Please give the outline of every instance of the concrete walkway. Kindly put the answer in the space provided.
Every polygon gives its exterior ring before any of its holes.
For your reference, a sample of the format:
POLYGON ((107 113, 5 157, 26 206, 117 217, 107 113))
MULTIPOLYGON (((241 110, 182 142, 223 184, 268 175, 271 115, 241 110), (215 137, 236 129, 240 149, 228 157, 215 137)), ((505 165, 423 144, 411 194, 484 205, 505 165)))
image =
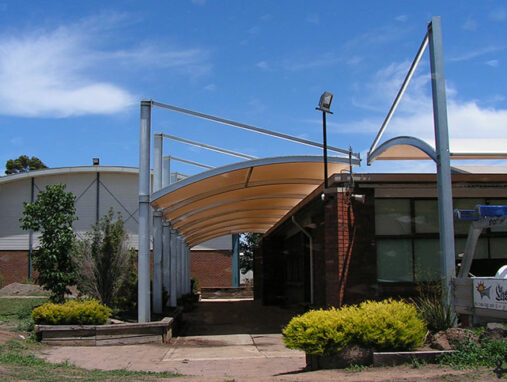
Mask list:
POLYGON ((265 307, 253 301, 215 302, 200 303, 195 311, 184 314, 184 328, 181 336, 173 338, 169 345, 157 344, 98 347, 50 347, 44 353, 44 358, 51 362, 60 362, 67 361, 83 368, 98 368, 106 370, 118 369, 156 371, 169 371, 189 376, 195 376, 199 381, 204 377, 215 377, 222 382, 224 378, 233 377, 260 378, 265 381, 270 377, 301 371, 306 365, 304 353, 287 349, 283 344, 280 330, 295 313, 275 307, 265 307))
POLYGON ((231 381, 239 382, 268 381, 348 381, 441 381, 444 376, 449 381, 491 381, 494 375, 490 372, 472 373, 466 370, 455 370, 433 366, 426 366, 418 369, 408 366, 392 368, 371 368, 358 372, 353 372, 342 370, 325 370, 305 372, 305 357, 303 353, 286 349, 282 343, 280 330, 295 312, 273 307, 264 307, 252 301, 220 302, 201 303, 195 311, 185 314, 185 327, 180 337, 175 337, 169 345, 159 344, 95 347, 47 347, 42 356, 50 362, 60 362, 67 361, 83 368, 108 370, 119 369, 162 372, 167 371, 184 375, 174 379, 175 382, 192 381, 220 382, 231 381))

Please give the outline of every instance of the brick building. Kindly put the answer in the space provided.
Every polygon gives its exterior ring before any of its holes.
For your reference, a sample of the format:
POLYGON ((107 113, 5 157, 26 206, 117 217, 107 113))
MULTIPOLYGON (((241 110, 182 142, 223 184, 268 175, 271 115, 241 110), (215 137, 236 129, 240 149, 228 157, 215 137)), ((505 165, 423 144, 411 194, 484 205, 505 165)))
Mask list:
MULTIPOLYGON (((351 182, 350 175, 334 175, 330 186, 322 198, 322 187, 318 188, 290 211, 263 236, 261 248, 255 256, 255 296, 270 304, 286 303, 293 304, 301 303, 319 306, 339 306, 364 300, 392 296, 408 296, 414 294, 416 284, 421 281, 438 280, 440 276, 440 258, 436 174, 356 174, 351 182)), ((507 174, 456 174, 452 175, 454 208, 471 209, 478 204, 507 204, 507 174)), ((493 276, 500 266, 507 264, 507 228, 486 229, 481 236, 470 272, 477 276, 493 276)), ((464 251, 468 228, 467 222, 455 222, 455 239, 457 256, 464 251)))
MULTIPOLYGON (((73 226, 78 238, 83 236, 99 218, 106 214, 110 208, 122 213, 130 240, 129 246, 137 249, 138 245, 138 168, 110 166, 84 166, 48 169, 0 177, 0 249, 0 273, 4 286, 14 282, 21 282, 29 278, 29 252, 30 242, 29 233, 21 229, 19 221, 23 210, 23 202, 30 202, 33 192, 33 197, 47 185, 61 183, 66 184, 66 190, 76 194, 75 203, 78 219, 73 226)), ((232 235, 226 235, 195 245, 191 251, 191 274, 199 280, 202 287, 232 286, 232 235)), ((33 238, 33 249, 39 246, 36 233, 33 238)))

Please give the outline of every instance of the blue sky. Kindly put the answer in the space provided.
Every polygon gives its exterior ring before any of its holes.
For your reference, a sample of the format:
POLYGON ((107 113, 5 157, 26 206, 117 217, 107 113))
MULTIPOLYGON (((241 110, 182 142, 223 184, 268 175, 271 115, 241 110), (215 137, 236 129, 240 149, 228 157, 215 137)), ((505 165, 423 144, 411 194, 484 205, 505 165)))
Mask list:
MULTIPOLYGON (((500 1, 288 1, 223 1, 213 0, 171 1, 0 1, 0 163, 23 154, 37 156, 50 167, 90 165, 93 157, 99 157, 103 165, 138 166, 139 104, 140 99, 151 99, 318 141, 322 139, 321 115, 314 109, 320 96, 326 90, 335 94, 332 109, 335 114, 328 117, 328 141, 330 145, 346 148, 365 154, 381 124, 420 44, 432 15, 442 17, 451 145, 454 150, 507 150, 507 100, 507 3, 500 1)), ((319 150, 266 137, 155 108, 152 129, 261 157, 296 154, 321 154, 319 150)), ((432 141, 433 135, 429 66, 427 52, 385 136, 412 135, 432 141)), ((165 140, 164 153, 216 166, 233 162, 238 159, 165 140)), ((433 171, 432 163, 400 162, 363 167, 362 171, 433 171)), ((187 165, 175 164, 172 169, 191 174, 200 170, 187 165)))

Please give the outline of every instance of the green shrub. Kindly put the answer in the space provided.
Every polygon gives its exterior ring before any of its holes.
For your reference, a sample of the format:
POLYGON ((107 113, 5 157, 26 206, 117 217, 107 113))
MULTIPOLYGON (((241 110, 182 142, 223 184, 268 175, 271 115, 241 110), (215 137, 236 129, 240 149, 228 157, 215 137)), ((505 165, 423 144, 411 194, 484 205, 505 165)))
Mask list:
POLYGON ((311 311, 293 318, 283 330, 285 345, 290 348, 302 350, 309 354, 319 355, 336 353, 349 343, 354 343, 379 350, 404 350, 422 345, 427 331, 426 326, 413 305, 398 301, 386 300, 381 302, 367 301, 362 303, 358 306, 349 306, 337 309, 311 311))
POLYGON ((85 301, 68 301, 63 304, 46 303, 37 308, 32 311, 32 319, 37 324, 62 325, 66 324, 75 325, 83 325, 87 324, 94 325, 98 325, 105 324, 110 315, 110 309, 95 300, 87 300, 85 301))

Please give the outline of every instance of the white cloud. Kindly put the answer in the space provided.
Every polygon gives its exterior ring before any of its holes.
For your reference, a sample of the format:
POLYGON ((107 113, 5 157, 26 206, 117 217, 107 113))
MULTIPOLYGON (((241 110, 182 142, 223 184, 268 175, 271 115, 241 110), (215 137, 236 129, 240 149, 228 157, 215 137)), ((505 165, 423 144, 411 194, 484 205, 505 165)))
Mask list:
POLYGON ((270 68, 269 64, 265 61, 261 61, 256 64, 257 67, 263 70, 269 70, 270 68))
POLYGON ((404 15, 400 15, 395 18, 396 21, 402 22, 406 22, 408 20, 408 16, 403 14, 404 15))
POLYGON ((317 68, 330 66, 342 61, 342 58, 332 53, 326 53, 314 58, 309 58, 307 57, 303 60, 286 60, 283 65, 284 69, 291 71, 298 71, 317 68))
POLYGON ((306 17, 306 22, 313 24, 318 24, 320 23, 320 19, 318 14, 311 14, 306 17))
POLYGON ((204 90, 209 91, 215 91, 216 89, 216 85, 214 84, 209 84, 205 86, 204 89, 204 90))
POLYGON ((204 6, 206 4, 206 0, 191 0, 192 3, 199 6, 204 6))
MULTIPOLYGON (((507 110, 490 107, 483 107, 475 100, 464 101, 459 99, 457 91, 448 86, 447 99, 450 143, 452 151, 507 152, 506 130, 507 124, 507 110)), ((429 75, 416 73, 388 127, 383 140, 396 136, 404 135, 413 136, 425 140, 434 146, 433 115, 431 89, 429 81, 429 75)), ((408 62, 402 64, 394 63, 376 73, 369 86, 358 91, 370 95, 363 101, 366 108, 375 105, 381 110, 377 117, 370 117, 348 123, 337 124, 329 121, 330 130, 339 133, 361 132, 371 134, 372 138, 379 129, 394 99, 408 68, 408 62)))
POLYGON ((500 8, 491 12, 489 16, 490 18, 491 19, 495 21, 502 22, 506 20, 507 18, 507 12, 505 8, 500 8))
POLYGON ((470 51, 459 56, 455 56, 450 58, 449 60, 455 62, 461 61, 465 61, 490 53, 500 51, 506 49, 506 46, 491 46, 476 50, 474 50, 470 51))
POLYGON ((486 60, 486 65, 493 67, 498 67, 499 63, 500 62, 496 59, 491 60, 487 61, 486 60))
POLYGON ((207 73, 209 67, 206 62, 207 53, 198 49, 161 49, 153 44, 149 45, 145 44, 142 49, 100 50, 97 46, 105 40, 101 40, 104 29, 113 29, 115 22, 120 26, 128 22, 123 15, 113 14, 109 15, 101 14, 76 23, 59 27, 53 30, 39 30, 0 36, 0 114, 30 117, 64 117, 91 114, 109 114, 121 112, 136 102, 136 96, 120 85, 100 79, 99 68, 113 68, 117 71, 122 69, 131 71, 143 66, 170 67, 173 73, 178 73, 193 77, 207 73))
POLYGON ((40 33, 34 33, 21 37, 5 37, 0 39, 0 80, 2 84, 0 88, 0 112, 4 114, 33 117, 38 116, 49 116, 64 117, 72 115, 115 113, 134 103, 134 97, 127 91, 110 83, 90 80, 83 73, 87 63, 86 53, 82 46, 82 41, 77 35, 67 34, 65 30, 60 29, 48 34, 40 33))
POLYGON ((462 25, 462 29, 469 31, 476 31, 478 25, 476 21, 471 18, 468 18, 462 25))

